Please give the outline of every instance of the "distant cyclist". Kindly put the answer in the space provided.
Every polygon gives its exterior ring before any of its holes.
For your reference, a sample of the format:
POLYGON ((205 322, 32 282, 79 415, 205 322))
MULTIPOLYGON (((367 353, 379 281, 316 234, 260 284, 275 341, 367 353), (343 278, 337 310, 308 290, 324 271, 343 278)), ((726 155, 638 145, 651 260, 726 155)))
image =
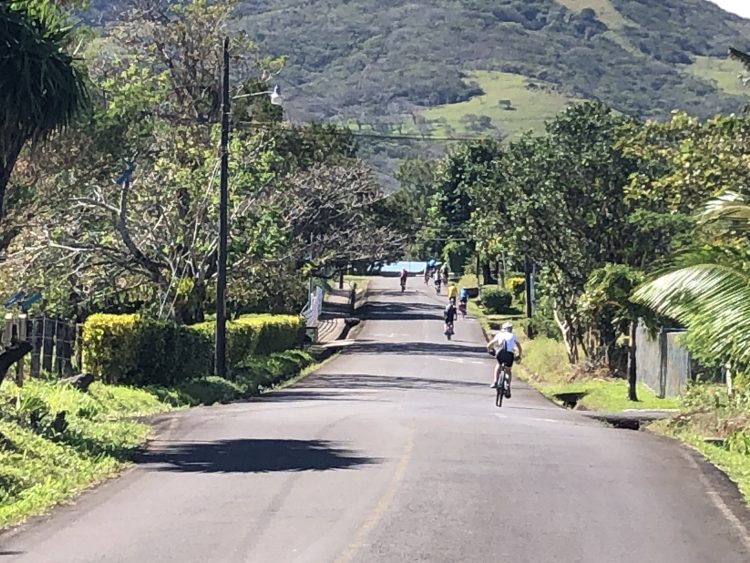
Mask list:
POLYGON ((498 385, 500 370, 501 366, 505 366, 507 375, 507 386, 506 397, 511 398, 510 388, 512 377, 512 368, 515 358, 514 351, 517 347, 519 360, 522 354, 522 348, 516 337, 512 332, 513 326, 511 322, 507 322, 502 325, 501 331, 497 333, 487 346, 488 351, 495 351, 495 356, 497 360, 497 364, 494 370, 494 380, 491 387, 496 388, 498 385))
POLYGON ((466 316, 467 312, 468 296, 468 292, 465 287, 460 289, 459 296, 459 310, 464 317, 466 316))
POLYGON ((444 311, 444 322, 445 320, 444 330, 445 334, 451 333, 452 335, 454 328, 454 323, 457 313, 455 303, 455 299, 450 299, 449 302, 444 311))
POLYGON ((451 283, 448 287, 447 293, 449 300, 451 299, 455 302, 456 299, 458 295, 458 289, 456 285, 451 283))

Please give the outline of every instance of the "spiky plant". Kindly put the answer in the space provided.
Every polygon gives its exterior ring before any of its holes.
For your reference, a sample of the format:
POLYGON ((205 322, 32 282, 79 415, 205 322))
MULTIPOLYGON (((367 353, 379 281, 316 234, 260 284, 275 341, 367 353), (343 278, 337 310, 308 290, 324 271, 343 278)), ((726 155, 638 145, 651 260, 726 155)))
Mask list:
POLYGON ((65 48, 71 36, 72 30, 56 6, 45 0, 21 2, 0 2, 0 218, 2 218, 5 193, 13 168, 22 148, 27 142, 45 138, 52 132, 70 123, 78 111, 89 99, 84 72, 73 57, 65 48))

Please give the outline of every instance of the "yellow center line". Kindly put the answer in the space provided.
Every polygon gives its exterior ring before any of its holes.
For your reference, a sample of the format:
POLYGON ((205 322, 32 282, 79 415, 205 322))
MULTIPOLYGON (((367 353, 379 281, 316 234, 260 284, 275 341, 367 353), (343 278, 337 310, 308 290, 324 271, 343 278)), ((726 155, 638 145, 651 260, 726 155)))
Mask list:
POLYGON ((385 491, 367 518, 359 528, 356 533, 352 541, 344 551, 335 561, 335 563, 349 563, 364 545, 364 541, 368 535, 378 523, 385 512, 393 500, 399 487, 405 476, 407 467, 413 451, 414 443, 414 438, 412 434, 408 439, 401 457, 392 477, 385 491))

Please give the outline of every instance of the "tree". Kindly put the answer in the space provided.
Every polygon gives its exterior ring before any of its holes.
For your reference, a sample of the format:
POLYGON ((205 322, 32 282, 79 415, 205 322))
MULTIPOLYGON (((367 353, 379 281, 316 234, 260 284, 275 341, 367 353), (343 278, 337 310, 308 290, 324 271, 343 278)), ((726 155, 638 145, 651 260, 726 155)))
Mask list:
POLYGON ((286 188, 280 191, 272 200, 287 227, 288 237, 285 246, 290 254, 285 254, 285 259, 292 259, 311 272, 320 273, 330 268, 343 267, 352 262, 368 262, 389 261, 400 257, 406 244, 405 236, 398 230, 380 220, 374 208, 382 201, 383 195, 370 170, 361 163, 351 163, 347 166, 337 165, 318 165, 291 178, 286 188))
POLYGON ((499 233, 503 245, 519 259, 527 257, 540 267, 540 282, 554 305, 555 318, 562 333, 570 361, 575 364, 579 358, 579 344, 585 346, 585 329, 577 306, 591 272, 607 263, 626 263, 641 251, 637 229, 629 223, 629 205, 625 200, 624 187, 635 168, 636 160, 623 154, 618 146, 619 132, 632 120, 618 115, 600 104, 583 104, 564 111, 548 124, 546 135, 537 137, 528 135, 510 146, 490 177, 475 188, 475 201, 480 202, 475 217, 478 232, 489 242, 499 233))
POLYGON ((628 399, 637 402, 636 337, 638 324, 643 318, 651 325, 652 316, 646 307, 631 301, 632 294, 644 280, 644 274, 628 266, 620 264, 607 264, 591 273, 586 283, 584 292, 579 299, 579 309, 583 321, 588 327, 588 343, 587 348, 592 357, 601 356, 614 373, 621 367, 619 359, 615 355, 618 337, 623 334, 628 335, 627 357, 628 399))
POLYGON ((479 184, 487 185, 494 174, 495 167, 502 150, 498 141, 475 141, 461 145, 441 160, 436 171, 430 215, 430 226, 442 243, 443 259, 450 263, 452 271, 462 271, 466 261, 476 250, 474 242, 475 238, 470 220, 475 210, 481 209, 484 203, 474 197, 475 186, 479 184))
POLYGON ((5 51, 0 60, 0 221, 5 214, 6 191, 17 160, 23 148, 28 142, 43 139, 70 123, 89 98, 84 72, 65 49, 73 30, 67 23, 64 16, 52 2, 5 2, 0 5, 0 43, 5 51))

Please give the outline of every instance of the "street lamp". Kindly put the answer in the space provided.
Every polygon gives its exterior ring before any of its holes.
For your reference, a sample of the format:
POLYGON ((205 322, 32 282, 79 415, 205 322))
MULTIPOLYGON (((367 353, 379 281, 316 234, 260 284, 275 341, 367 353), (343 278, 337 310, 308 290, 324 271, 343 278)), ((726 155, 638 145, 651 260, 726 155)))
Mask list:
MULTIPOLYGON (((214 370, 216 375, 222 378, 226 377, 226 291, 227 269, 228 223, 228 149, 230 118, 229 39, 225 37, 223 45, 223 72, 222 105, 221 140, 220 150, 221 162, 219 215, 219 234, 216 303, 216 321, 214 370)), ((273 105, 282 105, 283 100, 279 87, 275 85, 274 90, 242 95, 236 98, 266 95, 270 95, 270 100, 273 105)))

